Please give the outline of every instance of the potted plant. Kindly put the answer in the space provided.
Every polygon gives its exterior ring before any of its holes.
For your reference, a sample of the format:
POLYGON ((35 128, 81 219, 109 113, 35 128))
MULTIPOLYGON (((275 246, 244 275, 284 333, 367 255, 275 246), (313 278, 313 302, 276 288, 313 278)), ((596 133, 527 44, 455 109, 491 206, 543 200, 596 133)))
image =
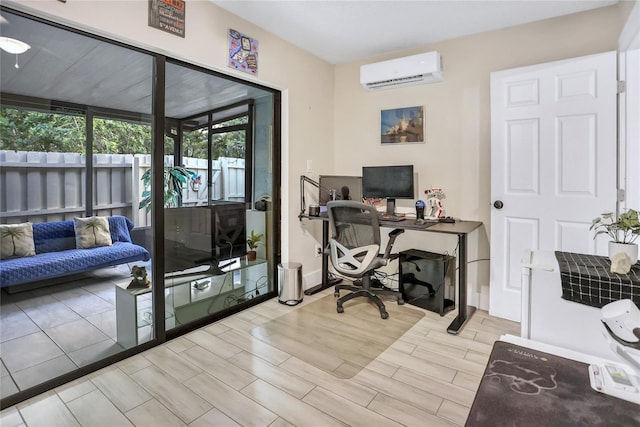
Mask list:
POLYGON ((594 238, 601 234, 607 234, 613 240, 609 242, 609 258, 620 252, 624 252, 630 257, 632 264, 638 260, 638 247, 635 241, 640 234, 640 221, 638 211, 631 209, 622 214, 616 219, 614 214, 610 212, 602 214, 601 216, 593 220, 590 230, 596 229, 594 238))
MULTIPOLYGON (((182 196, 182 192, 183 186, 191 179, 197 176, 196 172, 187 169, 181 166, 164 166, 163 174, 164 192, 164 208, 181 206, 182 196)), ((151 169, 148 169, 141 178, 145 189, 142 194, 142 198, 139 203, 139 209, 145 208, 148 214, 151 210, 151 169)))
POLYGON ((256 260, 257 255, 256 250, 258 246, 261 242, 263 236, 262 232, 257 234, 251 229, 250 235, 247 239, 247 242, 249 249, 247 253, 247 260, 250 261, 256 260))

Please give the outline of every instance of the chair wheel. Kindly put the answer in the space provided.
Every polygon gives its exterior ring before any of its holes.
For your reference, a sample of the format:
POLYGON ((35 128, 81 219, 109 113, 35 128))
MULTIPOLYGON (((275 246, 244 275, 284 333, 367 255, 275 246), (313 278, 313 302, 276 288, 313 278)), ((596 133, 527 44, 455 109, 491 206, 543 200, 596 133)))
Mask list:
POLYGON ((404 305, 405 303, 405 302, 401 297, 400 300, 399 298, 397 302, 398 304, 399 305, 404 305))
POLYGON ((339 291, 335 291, 337 292, 334 292, 334 297, 336 297, 336 298, 340 296, 340 295, 339 291))
POLYGON ((341 306, 337 306, 337 311, 338 313, 342 313, 344 312, 344 308, 341 306))
POLYGON ((385 311, 386 312, 381 312, 381 318, 383 319, 387 319, 389 316, 389 314, 385 311))

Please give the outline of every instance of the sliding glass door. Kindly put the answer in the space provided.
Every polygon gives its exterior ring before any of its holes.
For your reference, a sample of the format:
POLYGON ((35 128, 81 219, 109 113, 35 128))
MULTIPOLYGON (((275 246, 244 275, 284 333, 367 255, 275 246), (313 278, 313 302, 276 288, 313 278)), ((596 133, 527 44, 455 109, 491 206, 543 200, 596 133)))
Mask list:
POLYGON ((135 318, 140 315, 153 317, 150 306, 142 312, 145 298, 151 300, 154 288, 146 286, 136 308, 136 290, 131 289, 132 271, 152 271, 151 221, 138 207, 143 194, 140 178, 150 167, 154 55, 102 40, 2 9, 0 31, 3 36, 26 42, 32 47, 18 58, 19 68, 14 67, 15 55, 0 52, 0 193, 0 230, 4 239, 7 232, 27 226, 32 233, 23 233, 22 238, 31 239, 33 251, 29 253, 2 254, 0 262, 5 273, 18 269, 19 275, 1 280, 0 329, 2 400, 32 389, 49 380, 69 378, 78 370, 117 355, 152 338, 151 328, 141 329, 135 318))
POLYGON ((34 253, 1 254, 2 269, 21 268, 15 279, 1 281, 0 322, 1 404, 5 406, 48 389, 77 377, 79 369, 97 369, 136 351, 275 296, 274 266, 277 262, 279 239, 275 230, 279 215, 270 202, 273 188, 279 188, 278 166, 271 163, 279 149, 272 130, 278 127, 279 95, 276 91, 61 26, 0 7, 0 33, 28 43, 32 48, 19 56, 19 68, 14 67, 16 57, 0 52, 0 229, 3 239, 30 236, 21 229, 32 226, 34 253), (90 246, 78 237, 88 232, 95 238, 90 246), (165 76, 163 87, 153 87, 159 76, 165 76), (270 200, 254 209, 256 200, 270 200), (63 274, 56 268, 70 262, 63 274), (155 115, 164 104, 163 118, 155 115))
POLYGON ((174 146, 165 151, 165 167, 182 181, 171 184, 173 189, 180 188, 174 203, 166 203, 164 212, 165 318, 167 330, 187 327, 191 324, 219 317, 256 302, 259 297, 274 291, 274 280, 268 261, 274 256, 262 249, 260 257, 254 256, 256 247, 265 247, 268 226, 266 213, 253 210, 254 145, 258 142, 254 139, 256 99, 273 101, 273 95, 266 90, 234 82, 210 72, 171 62, 167 64, 166 99, 165 106, 169 132, 173 135, 174 146), (246 99, 239 101, 227 89, 233 86, 241 86, 246 99), (175 101, 184 93, 199 94, 179 103, 175 101), (247 240, 253 235, 255 240, 249 248, 247 240))

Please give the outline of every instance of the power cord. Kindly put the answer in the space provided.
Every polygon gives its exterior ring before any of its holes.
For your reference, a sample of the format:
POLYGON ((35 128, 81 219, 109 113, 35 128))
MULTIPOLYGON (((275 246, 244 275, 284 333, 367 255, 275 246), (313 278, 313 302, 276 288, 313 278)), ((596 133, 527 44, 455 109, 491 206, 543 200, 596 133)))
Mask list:
POLYGON ((256 297, 260 295, 259 289, 265 287, 267 284, 268 286, 268 276, 264 275, 266 276, 262 276, 256 280, 255 285, 254 292, 255 290, 255 295, 256 297), (263 283, 260 285, 257 283, 264 279, 264 283, 263 283))
POLYGON ((399 291, 399 271, 391 274, 385 272, 379 271, 374 271, 373 277, 378 280, 379 283, 386 289, 395 291, 399 291), (398 282, 398 284, 394 286, 394 282, 398 282))

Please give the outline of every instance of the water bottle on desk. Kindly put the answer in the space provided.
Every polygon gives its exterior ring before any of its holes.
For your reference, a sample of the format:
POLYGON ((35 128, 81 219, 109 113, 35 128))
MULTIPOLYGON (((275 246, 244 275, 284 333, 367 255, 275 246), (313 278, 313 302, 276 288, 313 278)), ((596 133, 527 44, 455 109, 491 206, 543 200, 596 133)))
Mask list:
POLYGON ((416 220, 420 219, 424 219, 425 202, 422 200, 418 200, 415 205, 416 209, 416 220))

